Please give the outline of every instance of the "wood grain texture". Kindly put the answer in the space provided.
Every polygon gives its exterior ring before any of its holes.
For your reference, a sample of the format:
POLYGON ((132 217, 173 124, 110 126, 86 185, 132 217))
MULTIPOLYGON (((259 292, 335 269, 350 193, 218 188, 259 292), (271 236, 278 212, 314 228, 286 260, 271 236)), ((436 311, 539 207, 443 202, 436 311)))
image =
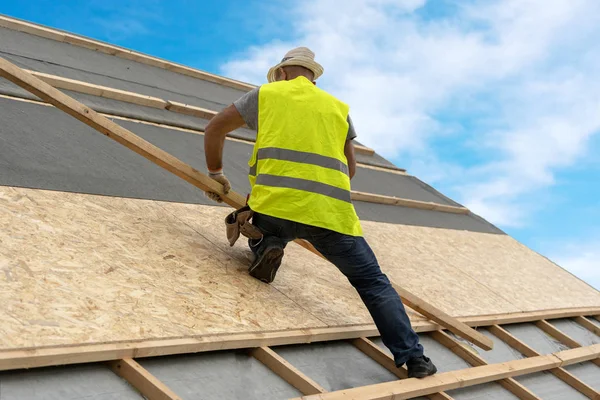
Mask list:
POLYGON ((459 214, 468 214, 469 212, 468 208, 454 206, 444 205, 436 203, 400 198, 356 191, 352 191, 351 196, 352 200, 382 204, 392 205, 420 209, 436 211, 459 214))
POLYGON ((567 350, 552 354, 536 357, 527 358, 496 364, 485 365, 462 370, 443 373, 420 379, 409 379, 359 387, 316 395, 302 397, 303 400, 399 400, 422 396, 441 391, 446 391, 533 373, 592 359, 600 356, 600 344, 584 348, 567 350))
POLYGON ((111 99, 140 105, 154 108, 163 109, 168 106, 168 102, 162 99, 150 96, 143 95, 127 91, 107 87, 88 83, 80 81, 44 73, 29 70, 25 70, 46 83, 58 89, 63 89, 111 99))
POLYGON ((256 348, 251 351, 252 356, 261 362, 283 379, 302 393, 307 395, 328 392, 323 387, 306 375, 292 365, 274 351, 268 347, 263 346, 256 348))
MULTIPOLYGON (((384 351, 384 350, 367 338, 360 338, 352 340, 352 344, 368 356, 401 379, 406 379, 408 375, 405 365, 399 368, 395 365, 394 358, 384 351)), ((451 396, 444 392, 440 392, 427 395, 430 400, 452 400, 451 396)))
MULTIPOLYGON (((491 333, 522 354, 527 357, 536 357, 541 355, 538 352, 514 336, 499 325, 493 325, 487 328, 491 333)), ((555 368, 555 369, 548 370, 557 377, 590 399, 600 399, 600 393, 563 368, 555 368)))
POLYGON ((134 360, 130 358, 109 362, 109 365, 115 373, 124 379, 149 400, 183 400, 179 396, 134 360))
MULTIPOLYGON (((574 339, 560 330, 550 323, 545 320, 541 320, 536 322, 536 326, 543 331, 560 342, 567 346, 571 348, 580 348, 583 346, 574 339)), ((598 359, 591 361, 600 367, 600 359, 598 359)))
POLYGON ((415 295, 421 297, 450 315, 463 317, 488 314, 523 313, 573 308, 600 307, 600 293, 566 271, 507 235, 481 233, 468 231, 370 222, 363 221, 365 236, 377 256, 381 266, 390 279, 415 295))
MULTIPOLYGON (((488 365, 488 363, 472 349, 454 339, 442 331, 436 331, 431 334, 434 339, 473 366, 481 366, 488 365)), ((541 399, 524 386, 512 378, 506 378, 498 381, 500 385, 512 393, 520 399, 525 400, 539 400, 541 399)))
POLYGON ((576 322, 582 326, 598 336, 600 336, 600 326, 597 325, 588 319, 582 316, 578 316, 574 318, 575 322, 576 322))

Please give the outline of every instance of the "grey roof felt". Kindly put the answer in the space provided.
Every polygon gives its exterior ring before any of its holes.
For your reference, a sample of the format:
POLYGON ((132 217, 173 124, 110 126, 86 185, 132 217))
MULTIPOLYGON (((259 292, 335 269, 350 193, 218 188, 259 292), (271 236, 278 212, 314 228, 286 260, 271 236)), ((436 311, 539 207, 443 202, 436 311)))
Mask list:
MULTIPOLYGON (((0 185, 25 187, 147 199, 214 205, 202 192, 186 182, 108 138, 63 112, 52 107, 4 98, 0 98, 0 119, 4 122, 0 127, 0 166, 0 185)), ((362 202, 356 202, 356 209, 362 219, 374 221, 470 230, 494 233, 501 233, 498 229, 474 215, 461 215, 362 202)), ((200 170, 205 170, 202 135, 128 121, 114 120, 119 124, 200 170)), ((225 170, 235 189, 246 194, 249 190, 247 161, 253 148, 251 144, 232 141, 227 141, 224 156, 225 170)), ((368 189, 366 185, 373 179, 391 180, 396 178, 402 183, 397 186, 407 197, 417 200, 437 200, 444 203, 444 198, 425 188, 416 181, 404 176, 370 170, 357 176, 352 186, 357 190, 368 189)))

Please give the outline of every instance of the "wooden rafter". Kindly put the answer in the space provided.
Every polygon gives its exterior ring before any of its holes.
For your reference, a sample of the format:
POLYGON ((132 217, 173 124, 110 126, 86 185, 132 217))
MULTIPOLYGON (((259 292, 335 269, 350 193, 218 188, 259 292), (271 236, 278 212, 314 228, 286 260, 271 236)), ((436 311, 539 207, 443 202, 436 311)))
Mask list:
MULTIPOLYGON (((522 354, 527 357, 536 357, 542 355, 514 336, 499 325, 493 325, 488 328, 491 333, 522 354)), ((600 393, 585 383, 563 368, 555 368, 548 371, 569 385, 590 399, 600 399, 600 393)))
POLYGON ((181 400, 181 398, 177 395, 163 383, 154 376, 134 360, 129 358, 126 358, 109 363, 109 365, 114 372, 128 382, 149 400, 181 400))
MULTIPOLYGON (((0 57, 0 75, 14 83, 20 86, 98 131, 204 191, 213 191, 220 194, 224 202, 235 208, 243 207, 246 198, 233 191, 224 196, 222 185, 203 174, 182 161, 110 120, 106 118, 15 65, 0 57)), ((490 339, 418 297, 396 285, 393 285, 408 306, 421 313, 457 335, 469 340, 487 350, 493 348, 493 343, 490 339)), ((305 241, 297 240, 296 242, 320 256, 318 252, 305 241)))
MULTIPOLYGON (((406 379, 408 375, 406 367, 399 368, 397 367, 393 358, 377 345, 367 338, 359 338, 352 341, 352 344, 365 354, 371 358, 396 376, 401 379, 406 379)), ((452 397, 444 392, 440 392, 427 395, 430 400, 452 400, 452 397)))
POLYGON ((600 336, 600 327, 588 319, 582 316, 578 316, 573 320, 579 324, 590 331, 598 336, 600 336))
POLYGON ((569 365, 598 358, 600 354, 600 344, 591 346, 567 350, 547 355, 516 360, 502 363, 485 365, 462 370, 443 373, 420 379, 414 378, 365 386, 321 394, 301 397, 305 400, 399 400, 422 396, 441 391, 446 391, 538 372, 569 365))
POLYGON ((275 373, 302 393, 306 395, 322 393, 328 392, 323 387, 289 363, 284 358, 280 356, 273 350, 265 346, 251 349, 252 356, 272 370, 275 373))
MULTIPOLYGON (((479 366, 490 365, 472 349, 460 343, 442 331, 437 331, 432 333, 432 337, 468 363, 472 366, 479 366)), ((528 389, 512 378, 506 378, 498 381, 499 384, 506 389, 522 400, 542 400, 528 389)))
MULTIPOLYGON (((579 348, 583 346, 572 338, 545 320, 541 320, 536 322, 536 326, 542 330, 549 335, 565 345, 571 348, 579 348)), ((593 361, 596 365, 600 366, 600 360, 595 360, 593 361)))

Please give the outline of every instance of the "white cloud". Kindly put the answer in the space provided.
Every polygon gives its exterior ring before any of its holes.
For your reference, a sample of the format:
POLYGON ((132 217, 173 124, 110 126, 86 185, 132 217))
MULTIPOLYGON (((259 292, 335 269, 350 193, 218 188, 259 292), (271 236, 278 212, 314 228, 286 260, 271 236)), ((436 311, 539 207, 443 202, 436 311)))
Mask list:
POLYGON ((551 254, 550 258, 558 264, 600 291, 600 238, 596 238, 587 241, 575 242, 564 244, 557 244, 551 254))
POLYGON ((289 37, 254 48, 223 66, 226 75, 257 83, 264 83, 266 72, 292 46, 305 45, 312 48, 326 69, 319 85, 348 102, 362 142, 388 157, 402 160, 402 166, 431 183, 440 182, 461 202, 493 222, 503 226, 520 226, 527 223, 527 217, 537 205, 529 196, 553 184, 555 170, 574 164, 584 156, 589 138, 600 131, 600 82, 597 77, 600 58, 600 2, 593 0, 516 0, 456 2, 451 14, 433 19, 424 18, 419 12, 426 2, 419 0, 353 0, 342 3, 332 0, 306 0, 286 16, 292 16, 289 37), (436 144, 440 138, 477 156, 477 162, 461 165, 461 160, 443 159, 442 150, 436 144), (449 114, 469 123, 468 128, 456 129, 445 124, 440 114, 449 114))

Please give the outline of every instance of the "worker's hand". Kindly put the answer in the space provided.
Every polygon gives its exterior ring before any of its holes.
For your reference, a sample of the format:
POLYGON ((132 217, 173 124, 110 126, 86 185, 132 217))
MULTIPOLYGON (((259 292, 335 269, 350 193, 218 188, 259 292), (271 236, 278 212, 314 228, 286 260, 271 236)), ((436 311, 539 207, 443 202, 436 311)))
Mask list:
MULTIPOLYGON (((214 173, 209 171, 209 177, 214 180, 222 184, 223 188, 224 194, 228 194, 231 189, 231 185, 229 181, 222 171, 214 173)), ((223 202, 222 198, 218 193, 212 192, 205 192, 206 196, 210 199, 214 201, 219 203, 223 202)))

